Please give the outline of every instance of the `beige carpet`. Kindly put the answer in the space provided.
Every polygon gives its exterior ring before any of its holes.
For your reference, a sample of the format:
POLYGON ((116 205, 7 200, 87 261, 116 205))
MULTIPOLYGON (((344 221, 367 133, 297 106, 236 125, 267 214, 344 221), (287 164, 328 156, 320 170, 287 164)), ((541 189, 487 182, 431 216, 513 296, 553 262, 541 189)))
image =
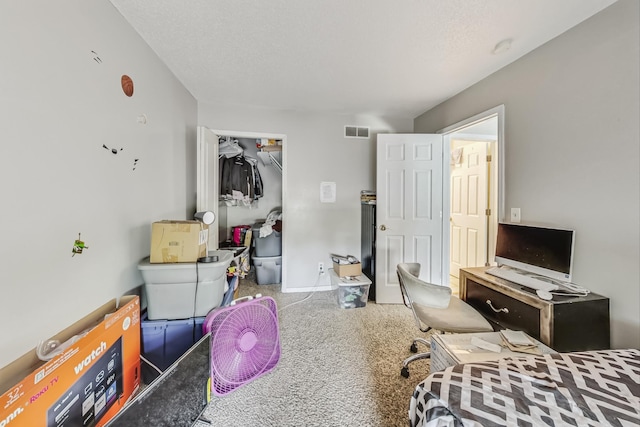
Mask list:
POLYGON ((258 293, 273 297, 278 305, 282 352, 278 366, 273 371, 222 397, 213 397, 202 417, 217 426, 407 426, 409 403, 414 387, 429 374, 429 360, 415 361, 411 366, 411 376, 407 379, 400 376, 402 360, 411 354, 409 348, 412 338, 422 335, 415 324, 410 310, 403 305, 381 305, 369 301, 366 307, 347 309, 339 308, 336 292, 316 292, 303 302, 308 293, 282 294, 279 285, 257 285, 250 279, 243 279, 239 288, 240 295, 254 295, 258 293))

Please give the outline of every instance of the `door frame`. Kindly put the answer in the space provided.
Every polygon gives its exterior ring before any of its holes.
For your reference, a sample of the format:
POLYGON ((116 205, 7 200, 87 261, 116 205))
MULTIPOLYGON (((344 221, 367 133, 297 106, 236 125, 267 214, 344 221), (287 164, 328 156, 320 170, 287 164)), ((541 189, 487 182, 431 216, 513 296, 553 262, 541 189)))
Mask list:
MULTIPOLYGON (((451 148, 451 140, 452 134, 462 131, 463 129, 488 119, 496 117, 497 121, 496 161, 497 165, 497 208, 498 211, 497 222, 503 221, 505 217, 505 143, 504 133, 505 111, 505 106, 502 104, 446 127, 436 132, 443 135, 444 139, 443 144, 443 155, 449 155, 451 148)), ((443 179, 443 222, 442 226, 443 230, 442 245, 442 271, 443 283, 449 280, 450 268, 450 228, 448 224, 451 213, 450 208, 451 199, 450 194, 450 179, 443 179)), ((449 177, 451 172, 450 161, 443 161, 443 177, 449 177)))
MULTIPOLYGON (((211 131, 220 137, 225 136, 250 139, 257 139, 264 138, 282 140, 282 199, 281 203, 282 213, 282 221, 284 224, 286 220, 287 204, 287 181, 287 142, 286 144, 287 136, 284 134, 278 134, 266 132, 257 132, 237 131, 214 129, 206 127, 211 131)), ((287 292, 287 272, 286 265, 288 242, 289 233, 283 232, 282 237, 281 272, 281 292, 287 292)), ((216 218, 218 215, 218 206, 216 202, 215 206, 216 210, 216 218)), ((202 200, 201 202, 210 205, 208 200, 202 200)), ((202 180, 202 177, 197 178, 202 180)))

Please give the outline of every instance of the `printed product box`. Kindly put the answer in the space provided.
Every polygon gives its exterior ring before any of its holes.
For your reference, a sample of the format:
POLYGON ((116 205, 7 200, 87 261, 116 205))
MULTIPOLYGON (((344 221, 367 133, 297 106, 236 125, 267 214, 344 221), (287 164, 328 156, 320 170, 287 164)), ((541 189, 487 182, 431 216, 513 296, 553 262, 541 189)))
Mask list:
POLYGON ((150 259, 150 263, 167 263, 196 262, 198 258, 206 256, 206 244, 208 240, 208 226, 198 221, 192 220, 177 221, 175 220, 165 220, 152 223, 150 259))
POLYGON ((0 427, 25 426, 68 427, 75 426, 103 426, 120 410, 139 387, 141 381, 140 368, 140 305, 138 296, 122 296, 118 307, 115 299, 109 302, 50 339, 61 343, 74 342, 49 361, 41 361, 37 356, 35 348, 0 370, 0 427))
POLYGON ((338 264, 334 262, 333 264, 333 268, 336 273, 339 277, 358 276, 362 274, 361 263, 347 264, 338 264))

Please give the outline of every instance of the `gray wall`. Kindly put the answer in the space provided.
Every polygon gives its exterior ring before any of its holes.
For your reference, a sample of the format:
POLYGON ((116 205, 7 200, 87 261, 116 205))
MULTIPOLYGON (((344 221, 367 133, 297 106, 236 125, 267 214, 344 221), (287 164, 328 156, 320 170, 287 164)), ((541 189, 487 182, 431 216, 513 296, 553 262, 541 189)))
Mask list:
POLYGON ((197 103, 107 0, 63 0, 57 1, 3 2, 0 18, 0 51, 2 55, 0 77, 0 175, 2 206, 0 217, 0 338, 0 367, 34 347, 39 340, 51 336, 108 301, 140 285, 143 281, 136 267, 139 260, 149 254, 150 222, 164 218, 184 219, 195 211, 195 159, 197 103), (122 74, 132 76, 135 94, 129 99, 119 87, 122 74), (72 258, 72 246, 79 232, 90 248, 72 258), (147 114, 147 125, 136 123, 139 114, 147 114), (121 151, 114 154, 103 148, 103 144, 121 151))
POLYGON ((283 182, 283 278, 283 290, 307 290, 315 286, 325 286, 329 284, 318 280, 318 262, 330 263, 329 252, 360 256, 360 190, 375 189, 375 167, 376 139, 373 135, 369 140, 344 138, 344 125, 370 126, 372 135, 385 132, 412 132, 413 123, 412 119, 393 119, 370 116, 349 116, 289 111, 273 111, 198 103, 198 124, 217 130, 279 134, 286 134, 283 182), (337 203, 320 203, 320 183, 324 181, 337 182, 337 203))
POLYGON ((576 230, 574 282, 610 298, 612 343, 615 348, 640 347, 640 262, 639 201, 640 193, 639 142, 640 92, 639 83, 640 3, 635 0, 621 0, 612 6, 433 109, 416 118, 414 125, 416 132, 433 132, 500 104, 505 104, 506 198, 507 213, 512 206, 522 208, 522 222, 572 228, 576 230))

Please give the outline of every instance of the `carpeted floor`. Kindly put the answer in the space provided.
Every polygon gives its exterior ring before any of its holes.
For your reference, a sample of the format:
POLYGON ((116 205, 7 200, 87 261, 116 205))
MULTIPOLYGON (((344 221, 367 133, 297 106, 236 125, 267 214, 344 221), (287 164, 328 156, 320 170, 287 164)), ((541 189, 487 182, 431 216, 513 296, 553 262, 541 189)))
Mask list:
POLYGON ((277 303, 281 338, 281 357, 278 365, 273 371, 222 397, 214 396, 201 417, 217 426, 390 426, 407 426, 409 403, 414 387, 429 374, 429 360, 415 361, 411 366, 411 376, 407 379, 400 376, 402 360, 411 354, 409 348, 412 338, 421 335, 414 322, 411 311, 403 305, 382 305, 369 301, 366 307, 347 309, 339 308, 336 292, 315 292, 307 300, 308 293, 282 294, 279 285, 256 285, 251 276, 241 281, 239 289, 240 296, 260 294, 273 297, 277 303))

